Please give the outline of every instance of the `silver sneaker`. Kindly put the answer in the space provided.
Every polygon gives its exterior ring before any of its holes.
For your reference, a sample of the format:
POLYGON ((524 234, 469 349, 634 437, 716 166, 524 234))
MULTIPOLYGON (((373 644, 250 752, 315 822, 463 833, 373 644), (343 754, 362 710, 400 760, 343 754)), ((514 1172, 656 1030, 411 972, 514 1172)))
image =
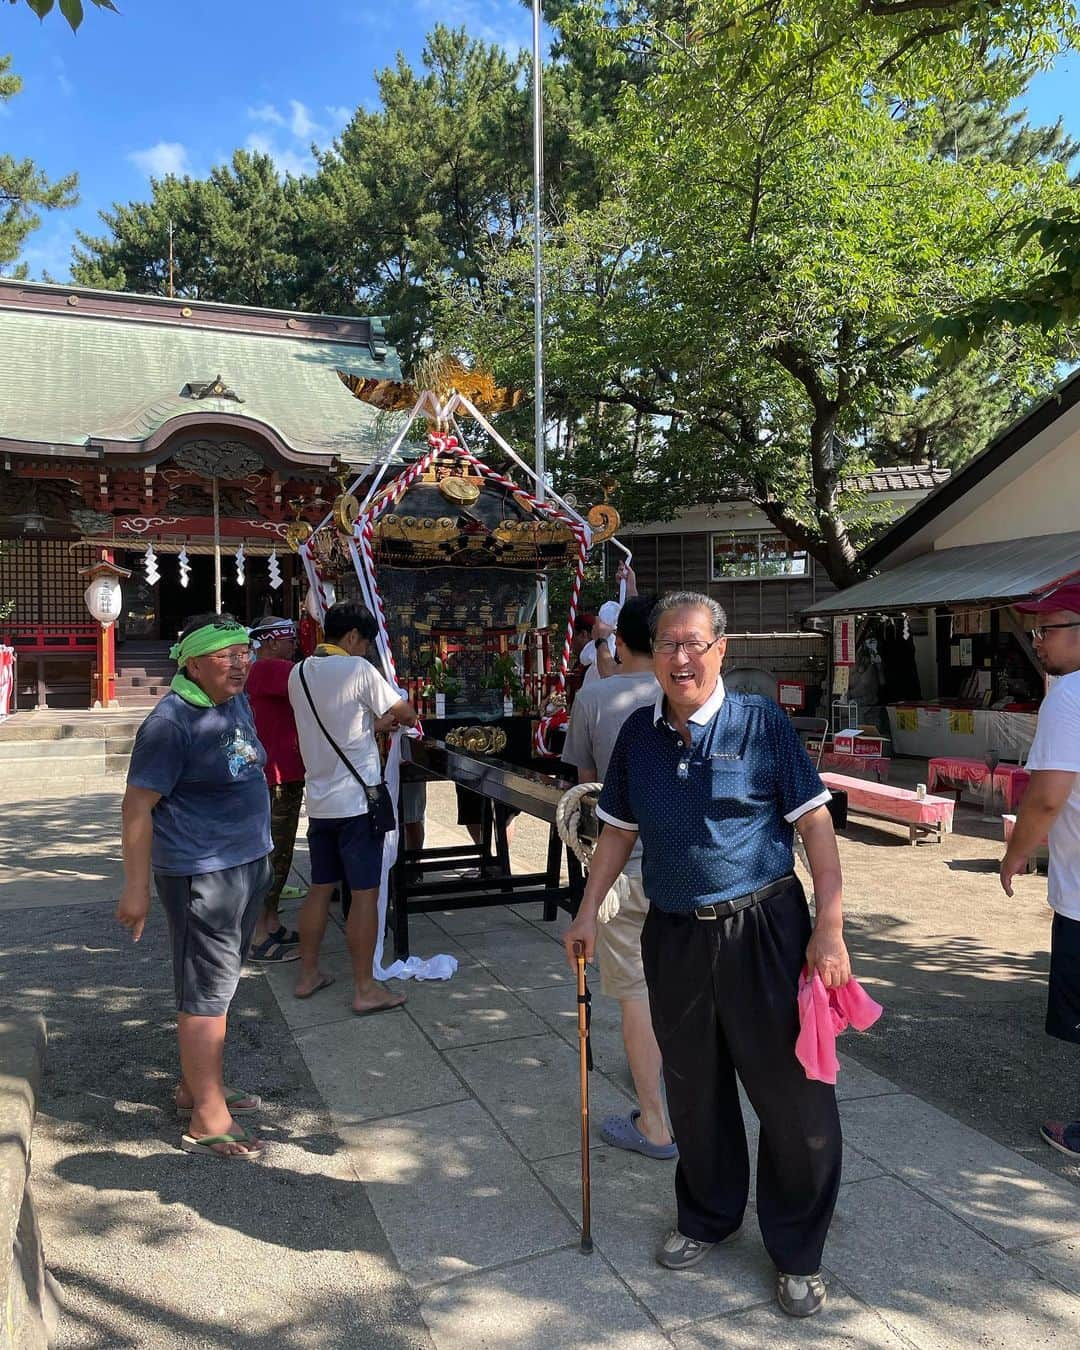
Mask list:
POLYGON ((674 1270, 688 1269, 699 1263, 716 1244, 709 1242, 703 1242, 681 1234, 678 1229, 673 1228, 656 1251, 656 1260, 661 1266, 674 1270))
POLYGON ((804 1318, 819 1312, 823 1307, 827 1298, 826 1287, 819 1273, 807 1276, 797 1276, 778 1272, 777 1281, 777 1299, 782 1310, 790 1316, 804 1318))
POLYGON ((677 1228, 673 1228, 656 1251, 656 1260, 661 1266, 674 1270, 688 1269, 698 1264, 715 1246, 732 1241, 740 1235, 741 1227, 718 1242, 703 1242, 684 1235, 677 1228))

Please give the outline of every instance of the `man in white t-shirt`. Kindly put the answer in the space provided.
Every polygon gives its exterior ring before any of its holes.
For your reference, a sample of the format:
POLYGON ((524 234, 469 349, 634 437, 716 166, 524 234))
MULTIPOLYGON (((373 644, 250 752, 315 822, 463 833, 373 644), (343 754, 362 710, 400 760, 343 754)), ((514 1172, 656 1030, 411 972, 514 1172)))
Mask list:
MULTIPOLYGON (((615 918, 599 928, 596 949, 603 993, 620 1001, 623 1039, 640 1108, 625 1115, 610 1115, 603 1123, 601 1132, 607 1143, 662 1160, 677 1156, 665 1113, 661 1089, 661 1056, 652 1025, 641 954, 641 931, 649 906, 641 881, 641 845, 637 841, 623 870, 629 891, 615 918)), ((602 781, 622 724, 638 708, 653 705, 661 689, 654 676, 648 619, 652 603, 642 598, 628 599, 617 616, 615 674, 585 685, 575 699, 562 758, 577 769, 579 782, 602 781)))
POLYGON ((416 725, 417 713, 365 657, 378 629, 372 614, 360 603, 343 601, 328 609, 324 625, 325 641, 289 675, 288 692, 295 719, 306 778, 309 847, 312 885, 299 914, 300 966, 295 996, 306 999, 334 982, 318 966, 332 892, 343 883, 352 891, 346 933, 354 977, 353 1013, 362 1016, 392 1010, 406 1001, 375 982, 373 974, 382 868, 383 836, 372 829, 365 790, 349 767, 369 786, 376 786, 383 776, 375 732, 416 725))
MULTIPOLYGON (((1080 586, 1063 586, 1042 600, 1016 606, 1026 616, 1033 616, 1032 633, 1036 653, 1046 673, 1057 678, 1041 706, 1036 734, 1027 762, 1032 777, 1019 808, 1016 824, 999 871, 1005 894, 1012 896, 1012 879, 1026 868, 1028 856, 1043 838, 1049 837, 1048 899, 1053 911, 1046 1033, 1080 1046, 1080 586)), ((1040 1130, 1045 1143, 1076 1160, 1080 1160, 1080 1109, 1076 1118, 1066 1122, 1047 1121, 1040 1130)))

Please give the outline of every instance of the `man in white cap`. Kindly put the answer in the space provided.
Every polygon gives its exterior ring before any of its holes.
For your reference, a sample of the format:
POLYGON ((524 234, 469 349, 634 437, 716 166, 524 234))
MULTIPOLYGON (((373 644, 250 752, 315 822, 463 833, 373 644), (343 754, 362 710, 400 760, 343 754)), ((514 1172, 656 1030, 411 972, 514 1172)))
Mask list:
POLYGON ((295 961, 299 956, 299 933, 288 930, 279 917, 279 907, 291 868, 304 790, 304 772, 294 715, 288 696, 288 678, 292 670, 297 641, 296 624, 291 620, 267 615, 251 631, 252 643, 257 649, 246 688, 259 738, 266 752, 265 773, 270 792, 273 883, 257 923, 248 957, 258 963, 295 961))
MULTIPOLYGON (((1046 1034, 1080 1046, 1080 583, 1058 587, 1050 596, 1015 606, 1029 623, 1036 654, 1046 673, 1056 678, 1040 709, 1036 734, 1026 763, 1032 778, 1020 805, 1014 830, 1000 868, 1000 881, 1008 897, 1013 895, 1013 877, 1026 870, 1028 856, 1047 836, 1049 844, 1048 900, 1053 912, 1046 1034)), ((1076 1161, 1080 1159, 1080 1108, 1071 1121, 1046 1121, 1039 1132, 1048 1145, 1076 1161)))
MULTIPOLYGON (((601 605, 591 632, 591 641, 581 649, 579 660, 586 668, 583 685, 590 684, 598 678, 606 678, 616 672, 617 667, 615 634, 622 606, 620 601, 608 601, 601 605)), ((635 571, 625 562, 621 562, 615 578, 620 583, 625 582, 625 599, 635 598, 637 594, 635 571)))

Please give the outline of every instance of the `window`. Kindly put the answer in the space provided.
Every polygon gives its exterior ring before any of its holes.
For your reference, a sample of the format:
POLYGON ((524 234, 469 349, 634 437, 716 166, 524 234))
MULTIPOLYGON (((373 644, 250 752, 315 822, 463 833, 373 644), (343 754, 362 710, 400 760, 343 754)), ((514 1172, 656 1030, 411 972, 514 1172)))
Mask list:
POLYGON ((713 580, 801 577, 808 575, 809 565, 807 552, 779 533, 769 532, 735 532, 726 534, 715 533, 711 536, 713 580))

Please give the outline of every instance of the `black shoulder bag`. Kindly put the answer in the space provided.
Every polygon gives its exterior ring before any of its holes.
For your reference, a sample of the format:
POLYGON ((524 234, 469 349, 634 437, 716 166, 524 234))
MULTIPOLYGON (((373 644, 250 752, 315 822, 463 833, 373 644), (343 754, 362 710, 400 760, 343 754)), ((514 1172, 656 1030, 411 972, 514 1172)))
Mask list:
POLYGON ((378 837, 393 831, 397 827, 394 806, 389 790, 382 779, 376 786, 367 784, 327 730, 318 713, 305 676, 304 667, 307 662, 301 661, 298 667, 300 681, 318 726, 350 773, 363 789, 367 802, 367 809, 373 832, 378 837))

